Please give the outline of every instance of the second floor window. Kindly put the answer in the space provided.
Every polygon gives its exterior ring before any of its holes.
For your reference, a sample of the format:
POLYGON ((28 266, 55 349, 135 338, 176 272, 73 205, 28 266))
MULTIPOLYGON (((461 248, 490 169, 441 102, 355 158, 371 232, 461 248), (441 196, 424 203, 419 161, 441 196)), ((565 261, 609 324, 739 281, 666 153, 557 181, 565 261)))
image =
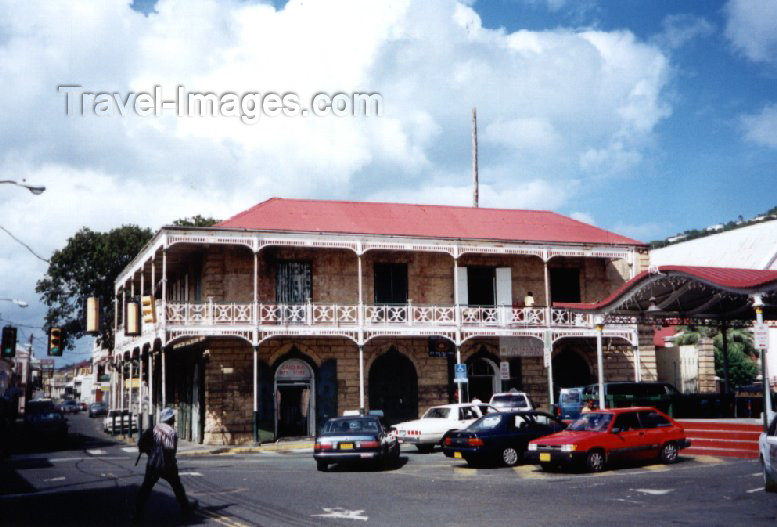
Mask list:
POLYGON ((403 263, 376 263, 374 266, 374 300, 375 304, 405 304, 408 300, 408 287, 407 264, 403 263))
POLYGON ((565 302, 576 303, 581 302, 580 273, 580 269, 576 268, 549 268, 551 297, 552 302, 565 302))
POLYGON ((312 297, 312 272, 310 262, 290 261, 282 261, 278 263, 276 279, 276 302, 280 304, 303 304, 308 302, 312 297))

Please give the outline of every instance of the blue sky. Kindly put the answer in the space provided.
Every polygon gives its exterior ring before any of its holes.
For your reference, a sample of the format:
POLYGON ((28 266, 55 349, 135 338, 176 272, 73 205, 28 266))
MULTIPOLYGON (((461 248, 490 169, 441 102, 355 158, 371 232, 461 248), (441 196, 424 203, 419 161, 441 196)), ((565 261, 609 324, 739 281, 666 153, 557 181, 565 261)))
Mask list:
MULTIPOLYGON (((597 0, 389 0, 364 3, 357 0, 266 2, 188 0, 72 2, 37 5, 0 0, 0 77, 5 85, 0 101, 0 179, 23 179, 49 188, 41 197, 7 185, 0 189, 4 226, 45 258, 83 226, 105 231, 130 222, 155 229, 180 218, 197 214, 225 218, 272 196, 468 205, 471 193, 470 110, 477 106, 480 144, 481 206, 550 209, 647 242, 738 217, 748 218, 777 205, 777 0, 667 1, 597 0), (262 117, 252 126, 235 117, 179 117, 175 115, 66 115, 60 84, 127 97, 160 86, 167 96, 177 88, 215 93, 296 93, 305 102, 315 93, 379 92, 385 101, 382 117, 262 117)), ((0 303, 1 319, 39 328, 44 311, 33 288, 47 266, 6 236, 0 246, 0 277, 0 296, 25 299, 29 309, 0 303)), ((46 336, 36 330, 37 348, 42 351, 46 336)), ((87 348, 70 358, 87 358, 87 348)))

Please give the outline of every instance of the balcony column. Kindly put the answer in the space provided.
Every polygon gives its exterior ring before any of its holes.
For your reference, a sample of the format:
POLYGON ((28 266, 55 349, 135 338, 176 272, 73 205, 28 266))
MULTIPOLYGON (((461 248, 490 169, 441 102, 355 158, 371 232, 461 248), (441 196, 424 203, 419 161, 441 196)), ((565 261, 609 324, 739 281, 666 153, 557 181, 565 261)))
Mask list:
MULTIPOLYGON (((139 434, 142 430, 145 415, 144 398, 143 396, 144 392, 142 378, 143 380, 144 364, 143 355, 143 351, 142 346, 139 354, 138 379, 139 379, 138 386, 138 405, 139 403, 138 412, 139 417, 140 415, 139 434)), ((141 291, 142 294, 142 288, 141 291)))
POLYGON ((359 372, 359 405, 360 415, 365 415, 365 398, 364 375, 364 313, 363 290, 362 263, 362 256, 361 247, 359 247, 357 253, 358 294, 358 323, 359 327, 358 334, 358 350, 359 372))
POLYGON ((254 442, 261 443, 259 435, 258 420, 258 370, 258 358, 259 346, 255 345, 253 348, 253 434, 254 442))
POLYGON ((166 311, 167 289, 167 248, 162 250, 162 271, 161 304, 161 312, 160 316, 162 333, 161 360, 162 388, 161 399, 161 404, 162 408, 166 408, 166 358, 165 347, 167 335, 166 334, 166 311))
MULTIPOLYGON (((456 364, 461 364, 461 314, 459 300, 460 296, 459 291, 458 253, 453 257, 454 289, 454 315, 456 330, 456 364)), ((457 403, 461 404, 463 399, 462 388, 462 382, 456 382, 457 403)))
POLYGON ((554 388, 553 379, 552 356, 553 341, 550 333, 546 332, 543 342, 543 355, 548 381, 549 408, 551 408, 554 403, 554 388))
POLYGON ((161 408, 165 409, 166 405, 166 353, 164 352, 164 348, 160 349, 161 367, 161 408))
POLYGON ((252 316, 254 329, 258 324, 258 290, 259 286, 258 277, 259 270, 258 257, 258 252, 255 251, 253 254, 253 259, 254 267, 253 274, 254 272, 253 281, 253 312, 252 316))
POLYGON ((599 404, 600 410, 605 408, 604 382, 602 340, 602 334, 604 327, 604 319, 603 315, 594 315, 594 326, 596 333, 597 372, 598 376, 599 404))
POLYGON ((552 312, 550 294, 550 285, 548 263, 547 259, 543 259, 544 269, 544 289, 546 305, 546 321, 545 326, 547 327, 551 326, 552 318, 552 312))
POLYGON ((149 364, 148 368, 149 388, 149 400, 148 423, 148 428, 153 428, 155 421, 155 416, 156 414, 154 404, 154 353, 153 348, 149 348, 148 360, 149 364))

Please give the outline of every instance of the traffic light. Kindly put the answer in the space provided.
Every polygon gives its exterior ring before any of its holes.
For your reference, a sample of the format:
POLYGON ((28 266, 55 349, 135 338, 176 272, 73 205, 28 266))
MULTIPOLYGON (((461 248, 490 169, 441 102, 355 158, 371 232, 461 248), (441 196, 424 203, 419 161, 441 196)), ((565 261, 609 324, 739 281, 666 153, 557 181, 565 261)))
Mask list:
POLYGON ((142 318, 144 324, 153 324, 156 322, 155 303, 155 299, 151 296, 143 296, 141 301, 142 303, 142 318))
POLYGON ((62 329, 55 327, 49 328, 48 337, 48 356, 62 357, 62 345, 61 341, 62 335, 62 329))
POLYGON ((2 331, 2 341, 0 346, 2 358, 11 358, 15 356, 17 337, 17 328, 9 326, 5 326, 2 331))
POLYGON ((139 304, 135 301, 131 301, 126 303, 126 335, 137 335, 141 334, 139 316, 139 304))

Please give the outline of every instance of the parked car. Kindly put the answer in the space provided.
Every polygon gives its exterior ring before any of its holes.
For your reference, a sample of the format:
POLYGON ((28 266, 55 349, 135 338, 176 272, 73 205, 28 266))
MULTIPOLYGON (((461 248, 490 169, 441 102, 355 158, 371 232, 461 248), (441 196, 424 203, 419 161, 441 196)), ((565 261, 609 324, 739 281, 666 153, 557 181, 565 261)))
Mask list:
POLYGON ((464 404, 450 404, 430 407, 421 418, 411 421, 400 423, 396 425, 398 439, 401 444, 414 444, 420 452, 431 452, 441 441, 446 432, 465 428, 484 415, 498 411, 492 406, 484 404, 462 403, 464 404))
POLYGON ((133 432, 138 430, 136 415, 130 416, 128 410, 121 410, 115 409, 113 410, 109 410, 103 421, 104 432, 113 434, 117 434, 123 431, 130 432, 130 427, 133 432), (114 426, 114 420, 115 422, 115 429, 114 426))
POLYGON ((35 399, 27 402, 24 413, 23 426, 27 438, 32 439, 50 438, 63 439, 67 436, 68 428, 67 420, 59 409, 51 399, 35 399))
POLYGON ((583 397, 584 387, 575 387, 573 388, 563 388, 560 390, 558 402, 556 406, 556 412, 558 417, 563 420, 576 420, 580 415, 584 404, 583 397))
POLYGON ((102 402, 96 402, 89 405, 88 412, 88 416, 91 418, 96 417, 107 416, 108 411, 108 407, 106 403, 102 402))
POLYGON ((499 411, 505 412, 510 411, 520 411, 533 410, 534 407, 528 394, 524 392, 512 391, 511 392, 499 393, 494 394, 488 403, 493 406, 499 411))
POLYGON ((499 462, 507 466, 514 466, 523 459, 529 441, 563 430, 567 426, 556 418, 544 412, 536 411, 524 411, 520 412, 504 412, 489 414, 479 419, 464 429, 446 434, 443 444, 443 451, 447 457, 466 460, 469 465, 487 462, 499 462))
POLYGON ((313 456, 317 464, 317 470, 325 472, 330 464, 344 462, 367 462, 380 463, 384 466, 396 465, 399 459, 400 448, 393 429, 385 427, 378 416, 347 416, 332 418, 326 421, 315 439, 313 456))
POLYGON ((759 455, 763 471, 764 487, 767 492, 777 492, 777 415, 775 415, 771 421, 769 428, 765 433, 761 433, 759 440, 759 455))
POLYGON ((672 419, 655 408, 647 407, 631 407, 601 410, 584 414, 564 431, 529 442, 527 457, 547 470, 562 465, 581 465, 593 472, 601 471, 609 461, 617 459, 648 459, 657 457, 663 463, 673 463, 677 460, 679 450, 690 445, 683 428, 672 419))
POLYGON ((75 400, 69 399, 60 403, 60 409, 62 413, 67 414, 77 414, 80 410, 80 406, 75 400))

